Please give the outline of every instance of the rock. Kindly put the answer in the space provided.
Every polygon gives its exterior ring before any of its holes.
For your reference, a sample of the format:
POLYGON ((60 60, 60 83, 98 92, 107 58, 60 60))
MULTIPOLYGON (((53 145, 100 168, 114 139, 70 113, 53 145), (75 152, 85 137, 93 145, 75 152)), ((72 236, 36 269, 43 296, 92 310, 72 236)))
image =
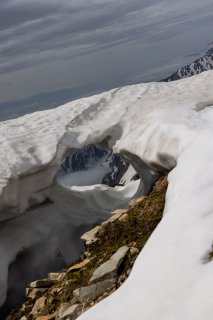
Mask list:
POLYGON ((110 213, 112 213, 112 216, 106 221, 102 223, 102 225, 106 225, 106 224, 114 222, 114 221, 122 219, 122 216, 127 215, 127 211, 129 210, 126 209, 118 209, 116 210, 110 213))
POLYGON ((72 320, 76 319, 77 316, 80 315, 81 312, 83 308, 82 305, 78 304, 70 305, 66 304, 67 305, 67 309, 65 306, 65 304, 64 305, 65 310, 63 311, 59 311, 59 318, 57 319, 62 320, 63 320, 67 319, 72 320))
POLYGON ((88 264, 89 264, 91 260, 87 258, 88 259, 86 259, 83 261, 70 267, 68 270, 68 272, 75 271, 79 270, 83 268, 88 264))
POLYGON ((125 220, 127 218, 128 214, 122 214, 118 220, 121 221, 125 220))
POLYGON ((86 258, 90 258, 91 257, 91 253, 89 251, 85 251, 84 254, 84 255, 86 258))
POLYGON ((44 297, 42 297, 37 300, 36 301, 31 312, 31 313, 33 316, 37 316, 42 310, 45 306, 46 302, 46 298, 44 297))
POLYGON ((19 319, 21 320, 26 320, 28 319, 24 316, 19 319))
POLYGON ((33 299, 37 299, 49 289, 47 288, 26 288, 26 296, 29 298, 33 299))
POLYGON ((146 197, 144 196, 143 196, 136 198, 132 199, 129 203, 129 208, 133 208, 136 204, 138 204, 143 201, 146 197))
POLYGON ((128 210, 126 209, 118 209, 113 211, 110 213, 113 215, 121 214, 120 215, 127 213, 128 210))
POLYGON ((55 312, 54 314, 50 315, 43 316, 39 316, 39 317, 35 319, 38 320, 54 320, 56 316, 55 312))
POLYGON ((113 214, 108 220, 102 223, 102 225, 107 225, 105 224, 111 223, 119 219, 122 215, 121 213, 116 213, 118 214, 113 214))
POLYGON ((52 294, 59 293, 63 290, 63 284, 62 287, 58 287, 51 290, 52 294))
POLYGON ((96 227, 87 232, 81 236, 81 241, 82 239, 85 243, 87 247, 88 246, 93 243, 97 241, 97 235, 101 228, 100 226, 96 226, 96 227))
POLYGON ((126 274, 128 275, 126 276, 129 276, 131 272, 131 270, 127 270, 126 274))
POLYGON ((64 277, 66 273, 64 272, 59 272, 55 273, 57 272, 53 272, 48 274, 48 279, 55 281, 59 281, 60 280, 64 277))
POLYGON ((130 253, 133 254, 138 254, 139 253, 139 249, 135 247, 131 247, 130 249, 130 253))
POLYGON ((99 282, 103 280, 115 278, 117 274, 118 268, 119 268, 127 253, 129 249, 127 246, 123 246, 114 254, 111 257, 108 261, 104 263, 95 270, 90 280, 90 283, 94 283, 99 282))
POLYGON ((37 280, 33 282, 31 282, 29 286, 32 288, 45 288, 50 287, 56 283, 58 282, 56 280, 46 279, 40 279, 42 280, 37 280))
POLYGON ((108 289, 111 289, 114 285, 116 281, 114 277, 113 279, 109 279, 86 287, 82 287, 77 289, 73 291, 73 295, 76 299, 76 301, 83 303, 89 302, 94 300, 101 295, 108 289))
POLYGON ((58 311, 58 316, 61 317, 61 316, 65 311, 67 309, 72 305, 69 303, 62 303, 59 308, 58 311))

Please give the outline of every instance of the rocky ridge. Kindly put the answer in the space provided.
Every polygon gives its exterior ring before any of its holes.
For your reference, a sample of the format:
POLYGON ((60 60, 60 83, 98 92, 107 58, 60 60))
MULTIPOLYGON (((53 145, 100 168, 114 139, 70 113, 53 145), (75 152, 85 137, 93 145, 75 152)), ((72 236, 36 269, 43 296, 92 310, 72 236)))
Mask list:
POLYGON ((117 210, 112 212, 112 216, 109 220, 89 231, 81 237, 85 244, 85 251, 77 262, 68 269, 55 273, 49 273, 48 278, 39 280, 32 282, 26 290, 27 301, 17 310, 12 311, 6 320, 50 320, 75 319, 82 313, 106 297, 119 288, 129 275, 136 259, 140 251, 157 225, 161 221, 165 200, 165 195, 167 187, 167 179, 164 177, 159 179, 149 196, 135 199, 130 202, 128 210, 117 210))
POLYGON ((191 63, 179 69, 169 77, 162 80, 160 81, 164 82, 167 82, 174 81, 193 76, 194 75, 199 74, 205 71, 212 70, 213 68, 213 46, 211 43, 211 46, 205 54, 201 57, 197 59, 191 63))

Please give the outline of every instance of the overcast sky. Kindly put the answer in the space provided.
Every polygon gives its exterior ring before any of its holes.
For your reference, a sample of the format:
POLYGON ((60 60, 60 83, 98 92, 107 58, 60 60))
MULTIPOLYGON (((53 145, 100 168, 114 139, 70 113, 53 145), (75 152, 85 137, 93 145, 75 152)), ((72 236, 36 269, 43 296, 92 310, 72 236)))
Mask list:
MULTIPOLYGON (((125 84, 158 79, 167 75, 171 70, 175 71, 177 67, 192 60, 204 51, 208 42, 213 41, 213 0, 87 0, 1 0, 0 11, 0 112, 8 106, 7 102, 22 100, 27 97, 42 95, 51 103, 50 95, 59 101, 70 97, 98 91, 125 84)), ((36 97, 31 100, 36 103, 36 97)))

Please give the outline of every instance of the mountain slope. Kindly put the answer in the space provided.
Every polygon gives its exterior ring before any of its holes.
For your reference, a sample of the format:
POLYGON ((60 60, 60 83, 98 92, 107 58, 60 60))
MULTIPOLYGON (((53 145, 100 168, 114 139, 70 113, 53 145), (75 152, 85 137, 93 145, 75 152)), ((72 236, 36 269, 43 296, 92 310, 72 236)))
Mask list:
POLYGON ((161 81, 168 82, 173 81, 185 78, 190 77, 196 74, 199 74, 205 71, 212 70, 213 68, 213 47, 211 48, 209 48, 209 49, 204 56, 196 60, 190 64, 179 69, 177 71, 167 78, 166 78, 161 81))

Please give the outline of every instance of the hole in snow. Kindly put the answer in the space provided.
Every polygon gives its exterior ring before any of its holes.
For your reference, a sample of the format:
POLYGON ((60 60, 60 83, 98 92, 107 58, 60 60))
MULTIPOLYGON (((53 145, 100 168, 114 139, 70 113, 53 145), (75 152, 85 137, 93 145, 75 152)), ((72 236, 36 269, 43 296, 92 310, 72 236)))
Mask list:
POLYGON ((89 186, 99 184, 103 184, 109 186, 109 187, 122 186, 133 180, 139 179, 139 176, 130 164, 123 159, 119 154, 115 154, 111 151, 105 149, 101 149, 94 145, 90 145, 74 152, 69 155, 67 155, 63 162, 59 171, 57 179, 62 184, 66 186, 89 186))

